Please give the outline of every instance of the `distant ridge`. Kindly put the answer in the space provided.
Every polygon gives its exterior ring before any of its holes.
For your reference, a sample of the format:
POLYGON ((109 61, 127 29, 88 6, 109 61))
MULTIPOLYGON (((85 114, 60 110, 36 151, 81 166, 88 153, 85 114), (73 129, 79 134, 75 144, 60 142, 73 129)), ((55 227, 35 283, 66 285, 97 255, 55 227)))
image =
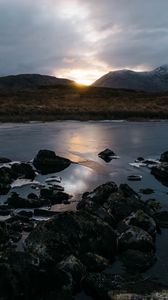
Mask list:
POLYGON ((19 89, 34 88, 42 86, 62 85, 65 86, 71 85, 75 82, 67 79, 59 78, 52 76, 36 74, 21 74, 19 75, 12 75, 8 76, 0 77, 0 89, 19 89))
POLYGON ((140 72, 136 72, 131 70, 127 70, 127 69, 115 71, 110 72, 97 80, 92 84, 93 86, 102 87, 121 89, 127 89, 140 91, 153 92, 163 92, 168 91, 168 65, 163 65, 151 71, 140 72))

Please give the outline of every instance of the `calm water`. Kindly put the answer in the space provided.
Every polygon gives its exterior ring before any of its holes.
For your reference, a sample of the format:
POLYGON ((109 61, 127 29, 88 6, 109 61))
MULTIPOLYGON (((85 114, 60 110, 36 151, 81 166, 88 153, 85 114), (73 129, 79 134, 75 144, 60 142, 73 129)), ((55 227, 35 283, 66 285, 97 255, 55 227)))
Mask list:
MULTIPOLYGON (((68 158, 80 164, 72 164, 69 168, 58 174, 62 179, 65 190, 73 195, 78 199, 83 192, 90 190, 99 184, 111 180, 120 183, 127 182, 127 176, 133 174, 139 174, 143 176, 142 182, 130 182, 131 186, 137 191, 141 188, 154 188, 155 192, 152 196, 161 202, 164 208, 168 209, 168 188, 164 186, 155 179, 147 168, 136 169, 128 164, 132 162, 139 156, 146 158, 159 158, 161 152, 168 150, 168 122, 81 122, 68 121, 64 122, 42 123, 18 124, 0 124, 0 155, 8 157, 15 160, 29 161, 35 156, 39 149, 49 149, 54 150, 57 154, 68 158), (106 148, 111 148, 116 154, 120 156, 120 159, 111 161, 110 163, 106 163, 96 155, 106 148)), ((168 231, 164 230, 161 236, 157 236, 157 246, 159 259, 155 266, 150 270, 150 274, 157 276, 168 283, 167 275, 168 267, 168 231)))

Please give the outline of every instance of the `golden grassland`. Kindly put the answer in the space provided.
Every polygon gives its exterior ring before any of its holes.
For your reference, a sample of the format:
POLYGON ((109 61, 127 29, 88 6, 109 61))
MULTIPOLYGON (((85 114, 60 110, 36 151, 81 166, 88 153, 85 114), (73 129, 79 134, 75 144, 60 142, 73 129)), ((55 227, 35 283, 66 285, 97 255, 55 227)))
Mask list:
POLYGON ((50 87, 42 87, 34 89, 6 91, 2 90, 0 92, 0 121, 5 122, 11 121, 16 122, 22 122, 34 120, 41 121, 66 120, 86 120, 119 119, 129 119, 133 120, 140 119, 168 119, 168 93, 159 93, 155 94, 125 90, 118 90, 114 89, 80 86, 52 86, 50 87))

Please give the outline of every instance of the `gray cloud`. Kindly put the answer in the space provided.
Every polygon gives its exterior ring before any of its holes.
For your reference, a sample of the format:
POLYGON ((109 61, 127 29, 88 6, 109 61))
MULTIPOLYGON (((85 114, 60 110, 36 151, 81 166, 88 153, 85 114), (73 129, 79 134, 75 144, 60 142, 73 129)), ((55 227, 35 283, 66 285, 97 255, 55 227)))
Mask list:
POLYGON ((0 74, 3 75, 21 73, 34 73, 51 74, 74 77, 72 70, 81 70, 86 71, 83 76, 87 76, 87 69, 92 79, 102 73, 114 69, 126 67, 129 68, 152 68, 164 63, 168 63, 167 53, 168 51, 168 20, 167 16, 168 6, 167 0, 100 0, 11 0, 0 0, 0 74))

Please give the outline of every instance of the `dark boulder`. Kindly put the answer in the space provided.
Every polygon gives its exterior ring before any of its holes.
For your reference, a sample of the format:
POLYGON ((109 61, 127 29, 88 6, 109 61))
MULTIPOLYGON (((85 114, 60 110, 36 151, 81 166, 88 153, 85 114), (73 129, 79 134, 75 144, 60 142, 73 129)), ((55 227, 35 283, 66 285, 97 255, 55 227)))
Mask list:
POLYGON ((144 212, 143 210, 136 210, 138 211, 134 212, 129 216, 123 220, 124 223, 128 225, 132 225, 138 227, 139 227, 146 231, 151 235, 154 235, 156 232, 156 223, 154 219, 145 213, 144 212))
POLYGON ((9 191, 11 187, 9 184, 1 183, 0 184, 0 195, 6 195, 9 191))
POLYGON ((166 163, 161 163, 160 165, 152 167, 151 170, 151 174, 155 176, 156 179, 160 181, 163 185, 168 186, 168 164, 166 163))
POLYGON ((155 215, 154 215, 159 226, 163 228, 168 228, 168 211, 159 211, 161 212, 156 212, 155 215))
POLYGON ((11 161, 11 160, 5 157, 0 157, 0 164, 3 163, 1 164, 6 163, 10 163, 11 161))
POLYGON ((30 179, 32 180, 34 179, 36 175, 35 176, 35 172, 30 164, 24 163, 16 163, 11 166, 12 173, 13 171, 13 177, 14 175, 15 179, 20 178, 30 179))
POLYGON ((34 209, 34 216, 39 217, 52 217, 57 215, 58 213, 58 212, 45 209, 34 209))
POLYGON ((98 156, 106 162, 110 162, 112 159, 116 157, 116 154, 111 150, 107 148, 108 149, 106 149, 98 154, 98 156))
POLYGON ((115 299, 112 297, 111 299, 109 295, 111 293, 110 292, 123 289, 125 286, 125 282, 123 278, 119 275, 108 274, 104 273, 89 273, 83 278, 82 282, 82 286, 84 290, 87 294, 91 296, 95 299, 102 300, 110 300, 115 299))
POLYGON ((154 242, 152 238, 147 232, 142 229, 135 226, 130 226, 122 233, 121 234, 118 239, 118 248, 120 252, 122 252, 129 249, 140 250, 146 252, 153 250, 154 250, 154 242))
POLYGON ((46 199, 51 201, 51 204, 60 204, 64 202, 64 201, 68 201, 70 199, 70 195, 64 192, 55 190, 55 189, 51 187, 48 189, 49 188, 45 188, 41 189, 40 193, 40 197, 43 199, 46 199))
POLYGON ((160 157, 160 161, 163 162, 168 162, 168 151, 166 151, 162 153, 160 157))
POLYGON ((126 268, 130 271, 144 271, 151 267, 156 261, 156 257, 154 253, 154 251, 145 252, 143 251, 131 249, 126 250, 128 251, 123 252, 120 256, 120 258, 126 268))
POLYGON ((105 258, 101 256, 94 253, 89 252, 84 254, 80 257, 80 261, 86 266, 88 272, 100 272, 102 271, 109 266, 110 262, 105 258))
POLYGON ((0 222, 0 246, 3 246, 1 245, 7 242, 9 238, 9 234, 6 224, 4 222, 0 222))
POLYGON ((43 174, 47 174, 61 171, 68 167, 71 163, 72 162, 68 159, 61 157, 57 156, 54 151, 46 150, 40 150, 36 156, 33 161, 33 164, 37 170, 41 172, 43 174))
POLYGON ((50 202, 46 200, 42 199, 26 199, 19 196, 16 192, 12 192, 11 196, 7 199, 7 203, 13 208, 38 208, 48 204, 50 204, 50 202))
POLYGON ((108 224, 93 216, 83 211, 77 213, 73 212, 59 213, 58 215, 48 221, 39 223, 33 231, 26 240, 27 250, 34 255, 39 258, 42 263, 43 263, 49 260, 56 262, 60 261, 71 254, 78 257, 84 253, 89 252, 96 253, 105 257, 112 260, 116 252, 116 235, 112 228, 108 224))

